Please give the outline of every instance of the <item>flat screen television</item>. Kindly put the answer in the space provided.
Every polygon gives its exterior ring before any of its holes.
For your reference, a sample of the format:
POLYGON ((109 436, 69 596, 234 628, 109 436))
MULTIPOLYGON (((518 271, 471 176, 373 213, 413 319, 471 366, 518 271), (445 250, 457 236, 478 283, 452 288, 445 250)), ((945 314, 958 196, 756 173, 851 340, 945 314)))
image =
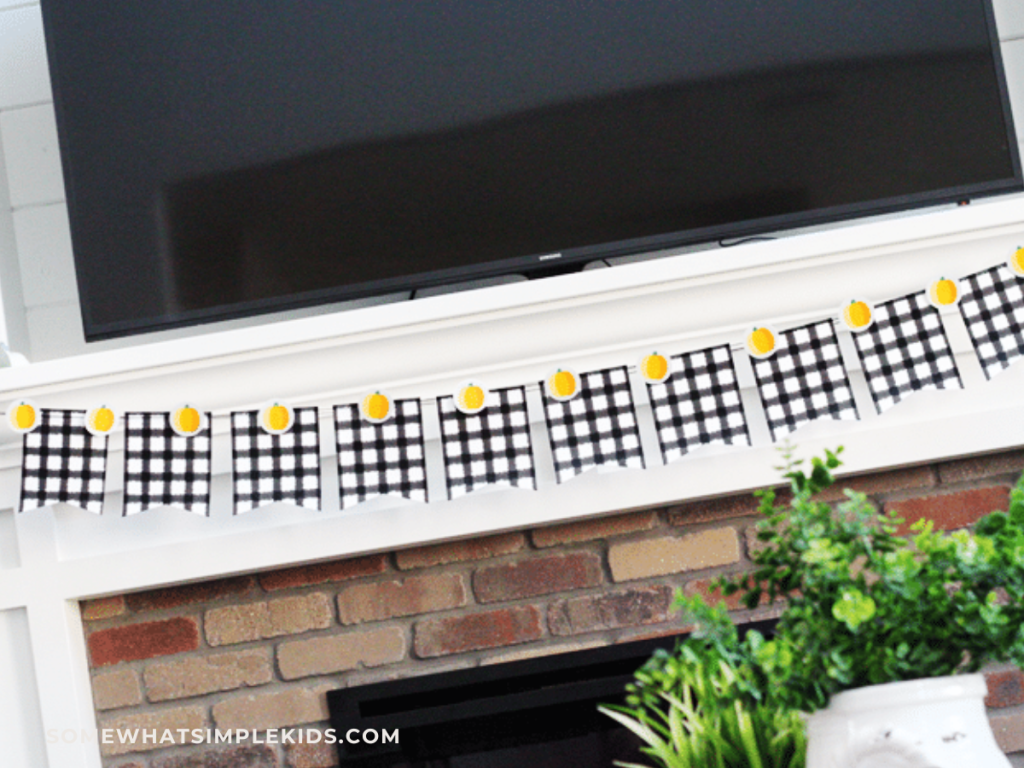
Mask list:
POLYGON ((585 261, 1019 190, 1023 183, 990 0, 729 0, 518 0, 511 4, 458 0, 145 0, 42 0, 85 336, 93 340, 503 274, 542 275, 579 268, 585 261))

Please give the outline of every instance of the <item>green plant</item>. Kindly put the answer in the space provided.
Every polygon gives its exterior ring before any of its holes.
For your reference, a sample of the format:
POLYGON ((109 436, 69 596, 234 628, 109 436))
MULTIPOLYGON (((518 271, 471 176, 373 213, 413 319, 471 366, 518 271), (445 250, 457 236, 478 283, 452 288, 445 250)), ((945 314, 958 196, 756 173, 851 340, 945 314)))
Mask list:
POLYGON ((914 524, 910 540, 897 535, 900 518, 876 512, 863 494, 846 490, 846 501, 834 508, 815 497, 833 483, 832 471, 841 465, 836 452, 813 460, 809 475, 799 470, 788 454, 785 477, 790 481, 791 499, 777 506, 774 491, 760 491, 760 510, 766 517, 757 531, 762 547, 751 556, 756 568, 750 573, 720 578, 715 585, 727 596, 739 592, 746 607, 782 599, 787 602, 772 639, 758 647, 753 664, 781 704, 810 713, 826 706, 832 694, 854 687, 978 670, 985 662, 1009 660, 1024 665, 1024 477, 1011 493, 1009 512, 994 512, 977 521, 973 532, 937 533, 929 520, 914 524))
MULTIPOLYGON (((678 598, 685 608, 700 617, 703 630, 679 643, 674 653, 659 651, 636 673, 635 681, 627 686, 626 706, 605 706, 600 709, 636 734, 645 745, 640 750, 663 768, 804 768, 806 744, 804 723, 798 714, 783 707, 766 691, 765 681, 752 661, 765 642, 757 632, 748 632, 742 642, 723 608, 711 609, 698 598, 678 598)), ((643 768, 633 763, 616 763, 627 768, 643 768)))

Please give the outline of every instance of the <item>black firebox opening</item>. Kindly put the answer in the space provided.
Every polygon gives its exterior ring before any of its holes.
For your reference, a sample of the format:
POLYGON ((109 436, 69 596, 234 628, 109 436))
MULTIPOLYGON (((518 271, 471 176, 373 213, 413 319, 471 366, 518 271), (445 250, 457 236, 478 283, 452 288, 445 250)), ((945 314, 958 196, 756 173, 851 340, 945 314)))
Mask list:
MULTIPOLYGON (((680 635, 643 641, 328 692, 328 704, 341 764, 345 768, 519 768, 527 764, 533 768, 608 768, 615 760, 638 761, 640 741, 596 709, 599 704, 622 702, 625 685, 657 648, 672 648, 680 635)), ((743 630, 756 629, 770 636, 774 620, 745 625, 743 630)))

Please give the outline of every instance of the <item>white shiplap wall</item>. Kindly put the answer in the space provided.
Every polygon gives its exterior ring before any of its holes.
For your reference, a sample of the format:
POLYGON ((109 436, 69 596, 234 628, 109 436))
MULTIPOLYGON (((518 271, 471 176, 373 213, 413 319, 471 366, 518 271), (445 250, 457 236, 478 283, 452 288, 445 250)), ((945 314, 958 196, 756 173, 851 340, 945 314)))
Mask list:
MULTIPOLYGON (((14 347, 25 350, 34 361, 80 354, 85 351, 74 278, 72 255, 39 3, 0 0, 0 221, 0 285, 7 327, 0 329, 14 347)), ((1020 139, 1024 142, 1024 0, 996 0, 996 12, 1020 139)), ((128 340, 89 345, 92 351, 138 342, 128 340)), ((197 333, 197 330, 162 333, 157 339, 197 333)))

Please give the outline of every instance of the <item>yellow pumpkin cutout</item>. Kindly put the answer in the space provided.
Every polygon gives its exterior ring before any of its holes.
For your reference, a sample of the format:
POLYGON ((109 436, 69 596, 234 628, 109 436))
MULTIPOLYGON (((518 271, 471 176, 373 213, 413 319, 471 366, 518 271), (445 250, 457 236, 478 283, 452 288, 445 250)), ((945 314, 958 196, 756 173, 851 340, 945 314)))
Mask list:
POLYGON ((559 368, 548 376, 545 383, 547 394, 554 399, 560 401, 569 401, 579 393, 580 385, 580 380, 575 371, 567 368, 559 368))
POLYGON ((956 306, 959 302, 961 297, 961 291, 959 283, 957 280, 941 277, 929 284, 928 293, 929 301, 934 308, 941 310, 948 307, 956 306))
POLYGON ((455 407, 461 412, 467 415, 473 415, 482 411, 486 406, 489 391, 478 381, 466 381, 455 392, 454 399, 455 407))
POLYGON ((178 435, 184 437, 191 437, 205 430, 207 426, 207 419, 205 413, 189 403, 182 403, 173 409, 168 416, 171 429, 178 435))
POLYGON ((275 400, 267 403, 260 409, 259 420, 261 428, 267 433, 273 435, 286 433, 293 427, 295 418, 293 409, 284 402, 275 400))
POLYGON ((847 329, 855 333, 864 331, 872 326, 874 318, 872 305, 868 302, 862 299, 852 299, 851 301, 843 305, 840 310, 840 320, 847 329))
POLYGON ((1018 247, 1011 256, 1008 261, 1007 264, 1011 271, 1018 276, 1024 277, 1024 247, 1018 247))
POLYGON ((92 435, 101 437, 111 434, 116 428, 118 424, 118 418, 114 411, 105 404, 102 404, 87 411, 85 417, 85 429, 92 435))
POLYGON ((39 426, 41 413, 38 407, 33 401, 26 399, 21 399, 12 403, 7 410, 7 418, 8 424, 15 433, 24 434, 32 431, 39 426))
POLYGON ((360 404, 360 413, 363 419, 371 423, 383 423, 392 418, 394 409, 392 398, 386 393, 379 391, 374 391, 363 398, 360 404))
POLYGON ((661 383, 667 380, 670 375, 670 367, 668 359, 663 355, 653 350, 651 353, 643 356, 640 360, 638 365, 638 369, 642 378, 648 383, 653 384, 661 383))
POLYGON ((774 329, 766 325, 754 326, 746 338, 746 347, 749 354, 756 359, 764 359, 770 357, 776 350, 778 335, 774 329))

